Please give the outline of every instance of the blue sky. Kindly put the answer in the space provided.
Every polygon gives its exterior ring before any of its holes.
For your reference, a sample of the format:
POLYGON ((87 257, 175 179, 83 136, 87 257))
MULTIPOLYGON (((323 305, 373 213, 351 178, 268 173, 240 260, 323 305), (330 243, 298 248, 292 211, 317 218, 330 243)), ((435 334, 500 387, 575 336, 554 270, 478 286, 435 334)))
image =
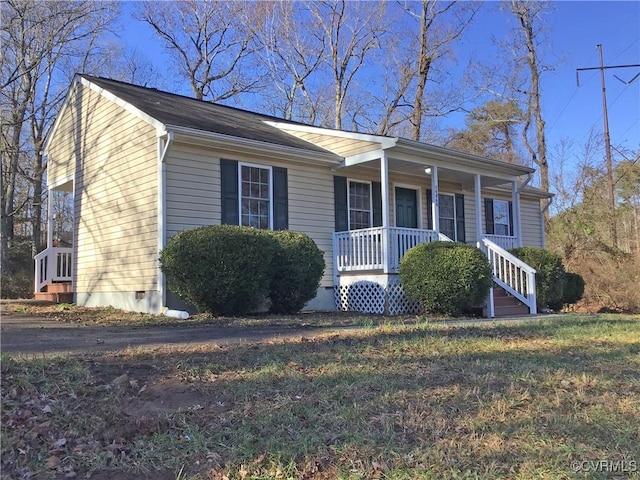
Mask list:
MULTIPOLYGON (((603 129, 600 72, 596 71, 580 72, 580 87, 576 83, 576 69, 600 65, 596 44, 602 44, 605 65, 640 64, 640 1, 609 2, 593 1, 560 1, 554 3, 555 9, 548 14, 548 28, 546 35, 548 39, 547 62, 555 65, 555 69, 542 75, 543 115, 547 125, 547 145, 551 150, 563 139, 573 141, 577 151, 587 138, 593 126, 600 133, 603 129)), ((638 151, 640 147, 640 77, 627 86, 613 76, 629 82, 639 72, 640 68, 605 70, 605 77, 611 144, 617 148, 638 151)), ((506 13, 499 10, 497 2, 486 2, 465 36, 463 43, 456 47, 458 67, 460 76, 470 57, 492 59, 497 48, 491 37, 504 38, 513 21, 506 13)), ((150 56, 150 51, 164 53, 148 28, 139 22, 123 19, 122 40, 141 51, 163 69, 161 55, 150 56)), ((444 120, 442 126, 463 126, 464 115, 458 114, 444 120)), ((123 12, 126 16, 132 4, 127 4, 123 12)))
MULTIPOLYGON (((603 129, 602 89, 599 70, 580 72, 580 87, 576 82, 576 68, 599 67, 599 58, 596 44, 602 44, 605 65, 640 64, 640 2, 579 2, 562 1, 554 3, 555 9, 547 15, 548 29, 545 33, 549 40, 547 62, 555 65, 555 69, 542 74, 543 116, 546 122, 548 144, 551 148, 562 139, 569 139, 579 144, 583 144, 593 126, 601 133, 603 129)), ((640 77, 630 85, 626 85, 615 78, 614 74, 627 82, 640 72, 640 68, 605 69, 605 80, 611 143, 619 148, 640 149, 640 77)), ((496 2, 489 2, 483 9, 468 33, 466 50, 482 57, 482 52, 495 52, 495 48, 490 39, 492 35, 500 39, 510 27, 496 2)))

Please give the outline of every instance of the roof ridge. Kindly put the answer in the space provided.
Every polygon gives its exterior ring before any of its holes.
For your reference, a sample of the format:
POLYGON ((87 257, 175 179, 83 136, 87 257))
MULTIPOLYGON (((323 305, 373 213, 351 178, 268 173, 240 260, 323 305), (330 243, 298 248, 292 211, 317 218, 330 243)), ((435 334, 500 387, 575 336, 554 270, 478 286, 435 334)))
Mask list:
POLYGON ((77 74, 89 81, 95 80, 100 81, 113 82, 125 87, 130 87, 180 98, 202 104, 214 105, 221 108, 232 110, 237 112, 255 115, 271 121, 284 122, 296 125, 300 125, 312 127, 321 128, 314 125, 287 119, 255 111, 210 101, 172 92, 154 87, 147 87, 132 83, 105 77, 96 76, 83 73, 77 74))

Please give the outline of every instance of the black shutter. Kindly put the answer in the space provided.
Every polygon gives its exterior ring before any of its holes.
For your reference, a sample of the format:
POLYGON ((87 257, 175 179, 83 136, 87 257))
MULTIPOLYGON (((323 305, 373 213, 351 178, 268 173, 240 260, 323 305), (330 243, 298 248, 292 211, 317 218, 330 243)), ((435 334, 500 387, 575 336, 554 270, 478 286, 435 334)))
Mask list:
POLYGON ((335 230, 336 232, 348 230, 348 217, 347 194, 347 179, 344 177, 334 176, 334 187, 335 221, 335 230))
POLYGON ((221 175, 221 190, 222 224, 226 224, 239 225, 238 191, 238 162, 232 160, 220 159, 221 175))
POLYGON ((381 182, 372 182, 372 193, 373 215, 373 227, 382 226, 382 209, 381 186, 381 182))
POLYGON ((513 208, 512 201, 509 201, 508 204, 509 225, 509 235, 514 236, 515 236, 513 220, 513 208))
POLYGON ((274 214, 273 226, 274 230, 284 230, 288 229, 288 184, 287 169, 279 167, 272 167, 273 176, 274 214))
POLYGON ((486 234, 490 235, 494 234, 494 226, 493 199, 485 199, 485 218, 486 234))
POLYGON ((433 221, 432 198, 432 190, 427 188, 426 193, 426 197, 427 219, 427 229, 432 231, 433 227, 433 221))
POLYGON ((464 195, 460 194, 455 194, 456 214, 456 241, 463 243, 466 243, 465 224, 464 201, 464 195))

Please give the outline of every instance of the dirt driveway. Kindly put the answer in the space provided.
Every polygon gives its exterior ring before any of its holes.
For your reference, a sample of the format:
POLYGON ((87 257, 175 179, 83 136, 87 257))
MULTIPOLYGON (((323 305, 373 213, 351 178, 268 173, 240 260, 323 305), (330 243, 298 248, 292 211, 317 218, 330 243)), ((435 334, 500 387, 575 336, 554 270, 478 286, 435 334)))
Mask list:
POLYGON ((129 327, 119 326, 87 326, 76 323, 63 323, 26 314, 10 313, 3 312, 0 321, 0 335, 1 351, 5 353, 30 355, 37 354, 84 354, 99 353, 141 347, 152 349, 157 348, 209 345, 223 345, 274 341, 279 339, 309 337, 327 332, 332 329, 303 326, 224 327, 213 325, 174 325, 129 327))

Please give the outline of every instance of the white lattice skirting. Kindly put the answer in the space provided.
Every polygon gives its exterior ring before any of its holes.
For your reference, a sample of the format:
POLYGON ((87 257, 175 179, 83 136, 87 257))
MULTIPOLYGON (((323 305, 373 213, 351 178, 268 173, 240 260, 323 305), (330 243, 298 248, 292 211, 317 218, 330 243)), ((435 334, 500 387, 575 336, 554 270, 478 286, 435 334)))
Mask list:
POLYGON ((335 296, 337 309, 343 311, 349 311, 369 313, 395 315, 406 314, 413 314, 421 312, 419 303, 410 301, 406 298, 402 285, 398 282, 393 282, 384 287, 380 284, 373 281, 361 280, 348 285, 339 285, 334 287, 335 296))

